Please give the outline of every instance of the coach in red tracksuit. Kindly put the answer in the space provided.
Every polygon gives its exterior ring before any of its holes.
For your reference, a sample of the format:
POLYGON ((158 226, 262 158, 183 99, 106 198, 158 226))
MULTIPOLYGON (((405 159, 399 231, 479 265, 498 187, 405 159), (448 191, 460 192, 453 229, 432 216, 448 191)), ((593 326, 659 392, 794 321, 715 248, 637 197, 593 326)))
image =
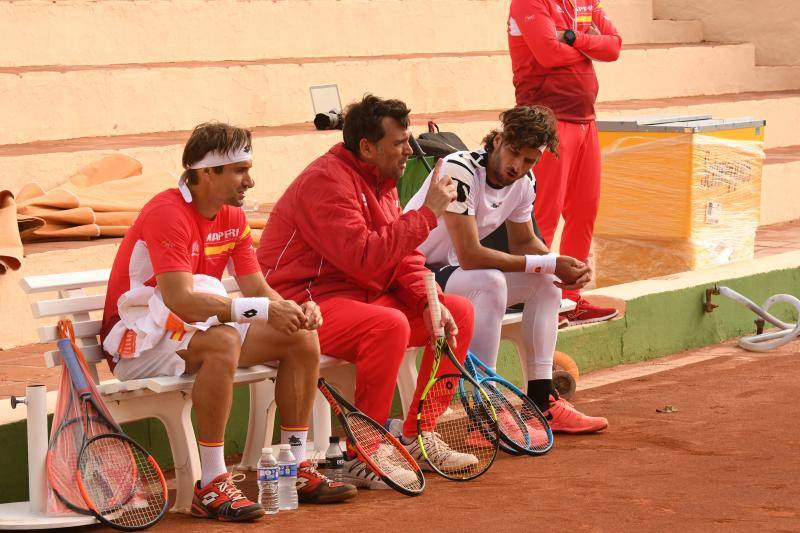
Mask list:
MULTIPOLYGON (((263 272, 270 285, 283 296, 301 303, 312 299, 320 305, 324 324, 318 329, 321 352, 356 364, 355 406, 383 425, 390 412, 398 370, 407 347, 429 345, 430 329, 427 321, 424 256, 416 250, 437 224, 437 219, 457 194, 451 177, 439 178, 420 209, 402 214, 395 182, 403 173, 410 154, 407 108, 403 102, 368 95, 348 108, 344 121, 343 142, 332 147, 329 152, 312 162, 290 185, 274 207, 263 234, 257 254, 263 272)), ((473 311, 469 301, 459 296, 439 294, 444 308, 443 324, 458 357, 463 361, 472 335, 473 311)), ((409 452, 423 463, 416 439, 416 408, 421 390, 431 373, 432 349, 426 348, 413 403, 402 430, 409 452)), ((379 488, 381 484, 357 459, 345 462, 344 479, 360 487, 379 488)), ((451 465, 475 459, 453 451, 441 459, 451 465)), ((440 373, 455 371, 446 359, 442 361, 440 373)))
MULTIPOLYGON (((600 0, 512 0, 508 22, 508 37, 517 105, 541 105, 551 108, 557 115, 560 158, 547 151, 535 168, 537 189, 534 209, 535 219, 547 244, 551 245, 561 214, 565 221, 559 252, 586 262, 588 257, 599 203, 601 164, 594 106, 598 91, 598 83, 592 61, 614 62, 619 56, 622 42, 620 36, 604 12, 600 0)), ((564 291, 564 296, 579 302, 576 309, 565 316, 574 324, 606 320, 616 315, 616 310, 596 307, 581 299, 578 291, 564 291)))

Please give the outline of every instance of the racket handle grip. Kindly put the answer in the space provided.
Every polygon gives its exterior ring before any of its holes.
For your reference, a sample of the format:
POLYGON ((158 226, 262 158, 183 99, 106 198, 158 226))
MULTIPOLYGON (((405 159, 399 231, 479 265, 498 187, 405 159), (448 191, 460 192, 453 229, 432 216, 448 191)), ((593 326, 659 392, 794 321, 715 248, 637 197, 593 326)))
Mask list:
POLYGON ((440 338, 444 338, 444 329, 441 325, 441 306, 438 297, 437 287, 434 272, 429 272, 425 274, 425 284, 428 301, 429 311, 431 322, 432 330, 436 337, 440 338))
POLYGON ((70 339, 59 339, 57 343, 59 350, 61 354, 63 363, 67 369, 76 392, 82 396, 91 394, 85 375, 72 346, 70 339))

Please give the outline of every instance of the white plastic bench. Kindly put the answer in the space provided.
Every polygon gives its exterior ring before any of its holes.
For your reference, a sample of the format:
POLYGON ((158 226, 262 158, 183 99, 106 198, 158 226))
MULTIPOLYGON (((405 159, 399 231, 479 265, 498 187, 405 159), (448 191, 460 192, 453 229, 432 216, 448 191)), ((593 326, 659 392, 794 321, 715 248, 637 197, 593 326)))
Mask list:
MULTIPOLYGON (((200 476, 200 461, 191 419, 191 389, 195 380, 192 375, 147 378, 122 382, 115 379, 99 382, 96 366, 106 361, 97 339, 102 321, 90 317, 91 312, 101 313, 106 294, 87 294, 86 289, 106 286, 110 272, 108 269, 26 277, 22 281, 23 288, 28 294, 57 292, 59 298, 32 302, 34 317, 67 317, 73 321, 76 337, 99 389, 114 418, 121 423, 156 417, 164 424, 172 453, 176 479, 176 497, 172 512, 188 512, 193 494, 193 484, 200 476)), ((235 384, 248 384, 250 388, 250 402, 248 431, 239 469, 254 469, 264 445, 269 445, 273 434, 276 406, 274 401, 276 369, 265 364, 237 369, 234 379, 235 384)), ((339 359, 322 356, 319 371, 349 397, 355 386, 354 367, 339 359)), ((404 413, 408 409, 415 389, 417 377, 416 360, 418 347, 407 350, 398 375, 398 389, 404 413)), ((330 406, 321 394, 317 394, 314 406, 312 428, 314 445, 317 450, 325 451, 331 431, 330 406)), ((522 354, 521 313, 507 314, 504 319, 502 337, 511 340, 522 354)), ((39 337, 42 342, 55 342, 57 338, 56 319, 52 324, 38 328, 39 337)), ((60 366, 61 360, 58 350, 44 353, 46 367, 60 366)), ((222 281, 229 293, 239 291, 235 279, 227 278, 222 281)), ((567 300, 562 303, 562 310, 572 303, 567 300)))
MULTIPOLYGON (((35 317, 69 317, 73 322, 76 338, 89 365, 90 371, 114 418, 121 423, 156 417, 164 424, 173 458, 176 480, 176 498, 172 511, 187 512, 191 504, 193 483, 200 477, 200 462, 191 417, 191 390, 194 380, 192 375, 140 379, 121 382, 115 379, 99 382, 96 365, 105 361, 97 336, 100 330, 101 320, 90 318, 90 312, 102 312, 105 294, 88 295, 84 289, 106 286, 110 269, 27 277, 22 280, 23 289, 28 293, 58 292, 59 299, 33 301, 32 310, 35 317)), ((243 457, 257 459, 266 440, 271 439, 274 422, 274 379, 277 375, 277 369, 266 365, 256 365, 249 368, 240 368, 235 372, 234 383, 250 385, 250 423, 243 457)), ((323 406, 318 401, 314 420, 324 420, 318 426, 315 437, 317 446, 330 435, 330 412, 326 402, 323 406)), ((57 328, 55 323, 38 328, 39 337, 42 342, 56 342, 57 328)), ((55 367, 61 365, 61 357, 57 349, 44 354, 46 367, 55 367)), ((349 366, 345 361, 323 356, 321 369, 349 366)), ((236 292, 239 288, 231 277, 222 281, 229 292, 236 292)))

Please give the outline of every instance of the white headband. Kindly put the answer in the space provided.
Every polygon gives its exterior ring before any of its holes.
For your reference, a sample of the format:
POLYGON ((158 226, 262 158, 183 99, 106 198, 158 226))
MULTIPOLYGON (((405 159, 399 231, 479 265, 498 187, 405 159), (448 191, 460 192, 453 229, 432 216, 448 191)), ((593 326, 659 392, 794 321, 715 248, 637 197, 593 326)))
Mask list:
POLYGON ((542 153, 544 153, 547 148, 547 144, 545 144, 541 146, 537 149, 542 153))
POLYGON ((213 151, 209 152, 199 161, 188 167, 188 169, 200 169, 221 166, 228 164, 237 163, 245 161, 250 161, 252 158, 251 152, 243 148, 236 151, 230 151, 225 153, 213 151))

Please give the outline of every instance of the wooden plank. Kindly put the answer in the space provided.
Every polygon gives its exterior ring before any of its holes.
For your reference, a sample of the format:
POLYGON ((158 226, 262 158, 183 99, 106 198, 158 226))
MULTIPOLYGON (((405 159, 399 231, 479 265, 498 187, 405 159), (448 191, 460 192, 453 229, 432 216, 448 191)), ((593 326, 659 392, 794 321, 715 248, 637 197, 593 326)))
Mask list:
POLYGON ((99 269, 93 270, 56 274, 33 276, 29 276, 22 279, 21 284, 26 293, 34 293, 90 287, 106 285, 110 274, 110 269, 99 269))
POLYGON ((38 318, 52 316, 59 316, 86 312, 100 310, 104 309, 105 295, 84 296, 66 299, 44 300, 32 304, 33 315, 38 318))
MULTIPOLYGON (((73 322, 73 326, 76 339, 85 338, 93 339, 99 334, 102 322, 101 320, 90 320, 88 321, 73 322)), ((43 326, 38 328, 39 338, 41 342, 55 342, 59 339, 57 325, 43 326)))
MULTIPOLYGON (((105 360, 103 352, 100 346, 96 345, 97 346, 85 346, 80 348, 87 361, 90 365, 99 363, 105 360)), ((59 350, 53 350, 51 351, 46 351, 44 355, 46 367, 51 368, 59 366, 62 364, 62 360, 59 350)))
MULTIPOLYGON (((195 375, 184 375, 180 376, 162 376, 145 379, 147 388, 157 393, 168 392, 178 390, 186 390, 192 387, 195 379, 195 375)), ((237 369, 234 378, 236 384, 253 382, 277 376, 277 369, 264 365, 256 365, 252 367, 237 369)))
MULTIPOLYGON (((513 313, 506 313, 503 318, 502 323, 502 327, 510 324, 514 324, 522 320, 522 312, 517 312, 513 313)), ((562 299, 560 307, 559 312, 562 312, 574 310, 576 306, 575 302, 569 299, 562 299)))

